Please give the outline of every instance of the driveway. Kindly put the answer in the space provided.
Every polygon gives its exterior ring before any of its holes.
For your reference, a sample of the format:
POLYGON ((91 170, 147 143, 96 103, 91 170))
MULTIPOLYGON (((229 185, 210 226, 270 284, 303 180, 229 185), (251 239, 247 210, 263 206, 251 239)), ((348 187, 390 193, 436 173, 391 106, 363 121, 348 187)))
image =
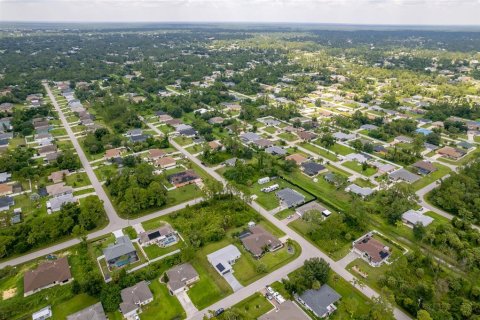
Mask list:
POLYGON ((229 272, 224 275, 225 280, 226 280, 229 284, 233 290, 235 292, 243 288, 243 287, 237 280, 232 272, 229 272))
POLYGON ((187 291, 180 291, 182 292, 175 294, 186 313, 188 318, 195 314, 197 312, 198 312, 197 308, 194 306, 187 293, 187 291))

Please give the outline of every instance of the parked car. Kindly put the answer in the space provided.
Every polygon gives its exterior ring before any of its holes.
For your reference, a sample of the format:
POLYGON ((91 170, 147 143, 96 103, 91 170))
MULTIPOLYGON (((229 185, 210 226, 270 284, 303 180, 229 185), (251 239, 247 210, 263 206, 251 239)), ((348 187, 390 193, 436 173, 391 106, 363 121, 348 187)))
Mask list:
POLYGON ((222 308, 220 308, 215 311, 215 316, 218 316, 224 312, 224 309, 222 308))
POLYGON ((269 286, 266 286, 266 289, 269 294, 272 295, 274 294, 274 290, 269 286))

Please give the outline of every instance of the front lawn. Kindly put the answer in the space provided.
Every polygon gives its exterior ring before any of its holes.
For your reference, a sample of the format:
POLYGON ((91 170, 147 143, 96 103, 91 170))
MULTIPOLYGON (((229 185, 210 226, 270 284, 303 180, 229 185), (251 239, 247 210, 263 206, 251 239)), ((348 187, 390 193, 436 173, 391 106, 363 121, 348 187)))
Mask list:
POLYGON ((257 292, 249 297, 241 301, 231 308, 234 309, 244 317, 244 319, 257 319, 257 318, 273 309, 273 305, 261 294, 257 292))
POLYGON ((309 143, 300 143, 302 144, 298 144, 298 146, 315 153, 329 160, 337 162, 339 158, 332 153, 320 148, 313 145, 309 143))
POLYGON ((77 312, 81 310, 98 302, 99 300, 84 293, 77 295, 67 301, 61 303, 53 306, 52 311, 53 315, 53 319, 59 319, 63 320, 67 318, 67 316, 77 312))
POLYGON ((66 183, 68 185, 74 187, 72 188, 77 188, 87 186, 91 184, 87 174, 84 172, 80 172, 78 173, 70 174, 65 177, 66 183))
POLYGON ((143 308, 143 312, 139 315, 142 320, 157 319, 184 319, 186 316, 185 312, 182 307, 178 300, 175 296, 170 295, 168 289, 165 284, 160 283, 158 280, 154 280, 149 286, 151 290, 154 297, 154 300, 143 308))
POLYGON ((415 190, 419 190, 423 188, 441 178, 447 174, 451 171, 449 167, 442 165, 438 163, 434 163, 436 164, 432 164, 438 169, 434 172, 422 177, 422 178, 418 180, 412 184, 415 190))
POLYGON ((176 244, 171 246, 165 247, 161 247, 155 244, 143 247, 143 249, 150 260, 164 255, 174 251, 181 248, 181 244, 179 243, 176 244))
POLYGON ((279 134, 277 137, 287 141, 294 141, 298 139, 298 136, 292 133, 289 133, 286 132, 279 134))
POLYGON ((329 149, 337 154, 344 155, 344 156, 355 152, 354 149, 347 147, 338 143, 336 143, 331 147, 329 149))
POLYGON ((355 161, 348 161, 341 164, 343 166, 357 172, 366 176, 370 176, 374 175, 377 171, 377 169, 373 167, 368 166, 365 170, 363 170, 363 166, 362 164, 355 161))

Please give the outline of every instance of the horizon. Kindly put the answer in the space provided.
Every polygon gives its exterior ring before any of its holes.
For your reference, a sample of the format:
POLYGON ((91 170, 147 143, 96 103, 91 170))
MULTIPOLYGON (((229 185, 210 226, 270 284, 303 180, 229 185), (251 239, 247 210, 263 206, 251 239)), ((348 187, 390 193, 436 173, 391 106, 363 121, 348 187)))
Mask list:
POLYGON ((277 0, 273 1, 263 0, 245 0, 241 1, 227 0, 103 0, 0 0, 0 22, 65 23, 270 23, 329 24, 351 25, 410 26, 479 26, 480 22, 476 13, 480 12, 480 0, 436 0, 432 1, 422 0, 277 0))

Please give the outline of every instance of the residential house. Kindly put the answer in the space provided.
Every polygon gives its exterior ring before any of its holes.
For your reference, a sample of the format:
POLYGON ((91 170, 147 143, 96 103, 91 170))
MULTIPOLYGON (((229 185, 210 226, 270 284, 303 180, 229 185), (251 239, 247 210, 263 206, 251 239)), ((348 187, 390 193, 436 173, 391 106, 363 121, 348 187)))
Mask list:
POLYGON ((469 151, 475 149, 475 144, 465 141, 461 141, 457 143, 457 146, 461 148, 462 149, 469 151))
POLYGON ((418 161, 412 165, 415 168, 419 174, 423 175, 427 175, 433 172, 437 171, 437 169, 431 162, 423 160, 419 160, 421 161, 418 161))
POLYGON ((347 192, 350 192, 359 196, 363 198, 367 197, 374 193, 374 190, 370 188, 366 187, 361 187, 355 184, 352 184, 345 188, 346 193, 347 192))
POLYGON ((259 258, 263 255, 265 251, 273 252, 283 247, 283 243, 277 238, 260 226, 253 226, 249 228, 249 234, 240 238, 241 241, 246 250, 250 252, 255 258, 259 258))
POLYGON ((461 149, 455 148, 448 146, 446 146, 442 148, 437 150, 436 152, 442 156, 453 160, 457 160, 461 158, 466 155, 467 152, 461 149))
POLYGON ((295 207, 304 203, 305 202, 305 198, 303 195, 296 191, 289 188, 285 188, 281 190, 276 192, 276 196, 280 199, 281 204, 285 207, 290 208, 295 207))
POLYGON ((207 255, 207 259, 214 268, 222 275, 229 273, 234 271, 232 267, 235 263, 241 256, 241 253, 235 245, 231 244, 227 246, 212 253, 207 255))
POLYGON ((52 173, 48 176, 48 180, 51 181, 56 184, 62 182, 65 176, 69 175, 69 171, 67 170, 59 170, 61 171, 56 171, 52 173))
POLYGON ((298 214, 301 218, 306 213, 312 211, 318 212, 323 214, 327 216, 330 215, 330 211, 328 210, 319 203, 316 201, 311 201, 295 209, 296 214, 298 214))
POLYGON ((150 149, 148 152, 148 156, 147 156, 150 161, 154 161, 165 156, 166 154, 165 152, 159 149, 150 149))
POLYGON ((159 115, 158 116, 160 122, 164 122, 165 123, 167 121, 173 120, 173 117, 169 116, 171 115, 165 114, 164 113, 159 115))
POLYGON ((103 250, 104 255, 106 260, 109 267, 121 267, 123 266, 139 260, 134 246, 128 236, 122 236, 117 238, 114 244, 112 244, 103 250))
POLYGON ((45 154, 44 161, 47 163, 51 163, 55 162, 62 153, 63 152, 52 152, 54 153, 50 153, 46 155, 45 154))
POLYGON ((341 132, 335 132, 333 135, 333 137, 337 140, 344 141, 351 140, 356 138, 356 135, 354 134, 348 134, 341 132))
POLYGON ((112 160, 112 159, 121 157, 122 153, 122 149, 116 148, 112 149, 109 149, 105 151, 104 159, 107 160, 112 160))
POLYGON ((335 305, 336 302, 341 299, 341 296, 327 284, 324 284, 317 290, 310 289, 305 291, 301 296, 296 295, 296 300, 307 309, 311 311, 316 317, 322 318, 326 318, 334 312, 337 308, 335 305))
POLYGON ((411 184, 417 181, 421 178, 420 176, 409 171, 403 168, 400 169, 393 172, 389 173, 389 178, 394 181, 403 180, 403 181, 411 184))
POLYGON ((155 164, 156 167, 159 167, 163 169, 176 166, 176 161, 174 158, 170 157, 162 157, 164 158, 160 158, 156 159, 155 164))
POLYGON ((304 141, 310 141, 316 138, 317 138, 317 136, 316 134, 309 131, 298 131, 296 133, 299 138, 304 141))
POLYGON ((353 247, 352 251, 356 253, 364 260, 372 266, 377 267, 384 263, 389 257, 391 253, 390 248, 386 246, 379 241, 373 238, 373 233, 367 233, 367 234, 358 239, 353 242, 353 247))
POLYGON ((213 150, 217 151, 222 149, 223 147, 223 146, 220 142, 216 141, 211 141, 209 142, 208 143, 208 147, 212 150, 213 150))
POLYGON ((189 184, 196 183, 201 181, 201 179, 198 175, 194 170, 188 170, 182 172, 176 173, 168 176, 167 178, 169 182, 177 187, 181 187, 189 184))
POLYGON ((348 161, 354 161, 360 163, 364 163, 368 162, 371 157, 370 156, 358 153, 352 153, 347 155, 346 154, 345 159, 348 161))
POLYGON ((13 197, 7 196, 3 196, 1 197, 0 198, 0 212, 2 211, 6 211, 10 209, 10 207, 14 205, 15 203, 13 197))
POLYGON ((269 148, 267 147, 271 147, 275 144, 273 142, 267 139, 261 138, 254 141, 253 142, 256 146, 262 149, 269 148))
POLYGON ((0 184, 0 197, 3 196, 9 195, 13 193, 13 186, 5 183, 4 184, 0 184))
POLYGON ((285 157, 285 160, 289 160, 296 161, 294 162, 298 165, 300 165, 308 160, 307 158, 300 154, 296 153, 297 154, 288 155, 290 156, 285 157))
POLYGON ((46 190, 49 196, 56 197, 67 194, 72 194, 73 192, 73 188, 69 186, 65 185, 64 181, 60 183, 55 184, 47 186, 46 185, 46 190))
POLYGON ((182 125, 182 121, 179 119, 172 119, 165 121, 165 125, 166 124, 170 126, 175 128, 181 125, 182 125))
POLYGON ((251 143, 255 141, 260 139, 261 138, 258 134, 251 132, 246 132, 240 135, 240 139, 245 143, 251 143))
POLYGON ((418 224, 420 224, 425 227, 432 223, 434 219, 431 217, 425 215, 421 212, 416 210, 409 210, 402 214, 402 221, 407 225, 412 227, 418 224))
POLYGON ((153 295, 146 281, 141 281, 133 286, 123 289, 120 293, 122 300, 120 304, 120 310, 123 315, 127 320, 132 318, 141 311, 141 307, 153 301, 153 295))
POLYGON ((272 147, 267 147, 265 150, 265 152, 270 154, 273 155, 278 155, 282 156, 287 154, 287 151, 284 149, 280 147, 276 146, 270 146, 272 147))
POLYGON ((199 275, 192 265, 188 263, 184 263, 175 267, 171 269, 166 272, 168 278, 167 287, 172 295, 180 293, 180 292, 188 290, 191 285, 195 283, 200 279, 199 275))
POLYGON ((311 161, 307 162, 303 162, 301 165, 301 169, 303 173, 311 177, 313 177, 319 174, 319 173, 327 170, 326 167, 318 163, 311 161))
POLYGON ((361 126, 360 129, 370 131, 379 129, 378 128, 378 126, 370 124, 365 124, 361 126))
POLYGON ((24 295, 25 297, 50 287, 57 285, 62 285, 68 283, 73 279, 67 257, 64 257, 54 261, 41 263, 36 269, 26 271, 24 275, 24 295))
POLYGON ((53 316, 53 312, 52 311, 51 306, 48 306, 32 314, 32 320, 45 320, 50 318, 53 316))
POLYGON ((394 143, 402 143, 409 144, 413 142, 413 139, 409 137, 401 135, 394 138, 394 143))
POLYGON ((276 308, 274 308, 269 312, 259 317, 258 320, 312 320, 306 314, 305 312, 301 310, 299 306, 290 300, 286 300, 286 301, 280 304, 276 305, 276 308))
POLYGON ((158 245, 160 247, 167 247, 178 243, 179 239, 176 231, 169 225, 165 225, 155 229, 139 233, 139 243, 143 246, 148 246, 154 244, 158 245))
POLYGON ((223 123, 225 119, 221 117, 213 117, 209 119, 208 122, 213 125, 217 124, 221 124, 223 123))
POLYGON ((57 152, 57 148, 55 145, 51 144, 52 145, 47 145, 43 146, 38 149, 38 155, 41 156, 45 157, 46 156, 49 154, 55 153, 57 152))
POLYGON ((4 172, 0 173, 0 183, 4 183, 9 181, 11 178, 11 174, 7 172, 4 172))
POLYGON ((41 134, 36 134, 34 137, 35 142, 40 145, 43 146, 51 144, 54 140, 54 138, 51 134, 47 133, 39 133, 41 134))
POLYGON ((107 320, 107 317, 105 313, 101 302, 92 305, 73 314, 67 316, 67 320, 107 320))
POLYGON ((52 212, 56 212, 61 210, 62 206, 68 203, 76 203, 77 201, 76 197, 74 197, 72 193, 66 193, 68 194, 64 194, 56 196, 47 201, 46 206, 48 210, 49 208, 52 212))

